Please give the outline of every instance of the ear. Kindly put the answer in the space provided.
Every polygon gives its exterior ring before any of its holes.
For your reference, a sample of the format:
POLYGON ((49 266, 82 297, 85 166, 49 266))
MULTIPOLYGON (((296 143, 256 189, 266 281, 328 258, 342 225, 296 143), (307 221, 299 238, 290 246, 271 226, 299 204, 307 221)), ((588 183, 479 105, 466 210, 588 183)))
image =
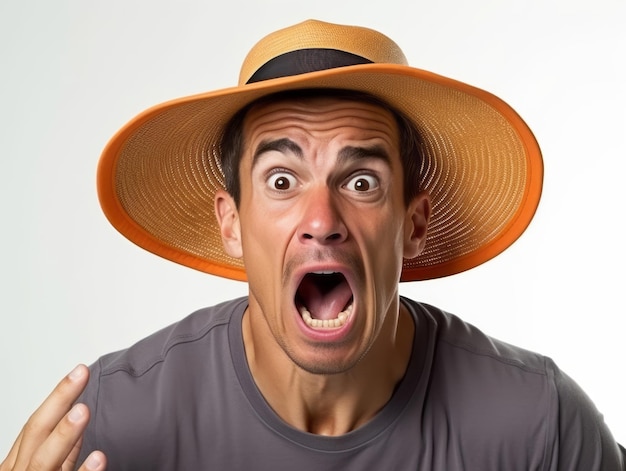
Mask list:
POLYGON ((406 216, 404 234, 404 258, 410 259, 419 255, 424 250, 426 238, 427 229, 431 214, 431 198, 427 191, 422 191, 415 196, 408 206, 406 216))
POLYGON ((231 195, 225 191, 220 189, 216 192, 214 200, 214 206, 216 218, 220 228, 220 232, 224 249, 229 256, 236 258, 242 258, 243 254, 242 249, 240 220, 236 204, 231 195))

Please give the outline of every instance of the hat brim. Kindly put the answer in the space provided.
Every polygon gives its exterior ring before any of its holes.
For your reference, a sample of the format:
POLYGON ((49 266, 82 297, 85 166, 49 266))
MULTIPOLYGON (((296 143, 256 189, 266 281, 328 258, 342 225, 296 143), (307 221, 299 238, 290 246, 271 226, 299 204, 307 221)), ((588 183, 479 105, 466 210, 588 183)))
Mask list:
POLYGON ((215 192, 224 185, 219 159, 219 144, 224 125, 238 110, 260 97, 283 90, 306 88, 335 88, 362 91, 382 99, 411 119, 423 139, 424 158, 420 186, 430 192, 433 204, 425 251, 416 258, 404 261, 401 281, 432 279, 458 273, 479 265, 501 253, 523 233, 534 215, 541 195, 543 166, 540 149, 530 129, 510 106, 494 95, 461 82, 408 66, 383 64, 364 64, 327 70, 255 83, 177 99, 152 107, 131 120, 111 139, 102 154, 98 169, 98 195, 105 215, 116 229, 134 243, 155 254, 180 264, 208 273, 237 280, 247 280, 242 260, 230 258, 223 250, 219 230, 213 209, 215 192))

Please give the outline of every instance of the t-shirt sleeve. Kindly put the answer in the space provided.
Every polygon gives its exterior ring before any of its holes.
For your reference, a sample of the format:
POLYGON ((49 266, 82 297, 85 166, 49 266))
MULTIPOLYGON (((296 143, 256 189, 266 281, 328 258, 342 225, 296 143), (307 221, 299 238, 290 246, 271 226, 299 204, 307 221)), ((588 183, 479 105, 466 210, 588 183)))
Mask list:
POLYGON ((555 366, 554 371, 559 404, 557 449, 553 451, 553 462, 558 464, 550 468, 560 471, 626 471, 626 466, 623 461, 623 456, 618 445, 604 421, 603 417, 590 399, 577 383, 555 366))

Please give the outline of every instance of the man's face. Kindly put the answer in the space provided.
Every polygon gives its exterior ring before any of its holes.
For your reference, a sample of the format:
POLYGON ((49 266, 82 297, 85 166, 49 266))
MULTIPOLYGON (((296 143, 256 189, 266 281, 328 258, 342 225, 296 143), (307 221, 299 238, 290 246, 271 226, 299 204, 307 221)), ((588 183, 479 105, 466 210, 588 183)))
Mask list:
POLYGON ((395 119, 389 112, 371 104, 327 98, 316 98, 298 101, 286 101, 253 107, 244 120, 244 145, 240 166, 241 202, 226 225, 235 236, 226 246, 231 255, 243 255, 250 289, 250 319, 255 345, 264 343, 269 350, 276 347, 300 367, 312 373, 329 374, 348 371, 378 342, 393 341, 379 334, 393 330, 384 328, 396 322, 398 314, 398 284, 404 256, 415 256, 416 242, 421 249, 428 217, 428 198, 420 194, 421 204, 404 205, 402 170, 398 146, 399 139, 395 119), (423 221, 416 219, 416 209, 424 212, 423 221))

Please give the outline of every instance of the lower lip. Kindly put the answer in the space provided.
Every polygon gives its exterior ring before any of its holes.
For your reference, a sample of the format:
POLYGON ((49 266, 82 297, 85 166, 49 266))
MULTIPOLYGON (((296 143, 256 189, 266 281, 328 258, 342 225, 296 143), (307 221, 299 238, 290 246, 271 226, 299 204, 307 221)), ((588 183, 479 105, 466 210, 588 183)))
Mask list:
POLYGON ((316 329, 312 328, 305 323, 297 309, 295 309, 296 321, 299 328, 307 338, 313 341, 327 343, 334 343, 342 341, 347 336, 353 325, 356 311, 356 305, 354 305, 350 315, 342 326, 335 328, 316 329))

